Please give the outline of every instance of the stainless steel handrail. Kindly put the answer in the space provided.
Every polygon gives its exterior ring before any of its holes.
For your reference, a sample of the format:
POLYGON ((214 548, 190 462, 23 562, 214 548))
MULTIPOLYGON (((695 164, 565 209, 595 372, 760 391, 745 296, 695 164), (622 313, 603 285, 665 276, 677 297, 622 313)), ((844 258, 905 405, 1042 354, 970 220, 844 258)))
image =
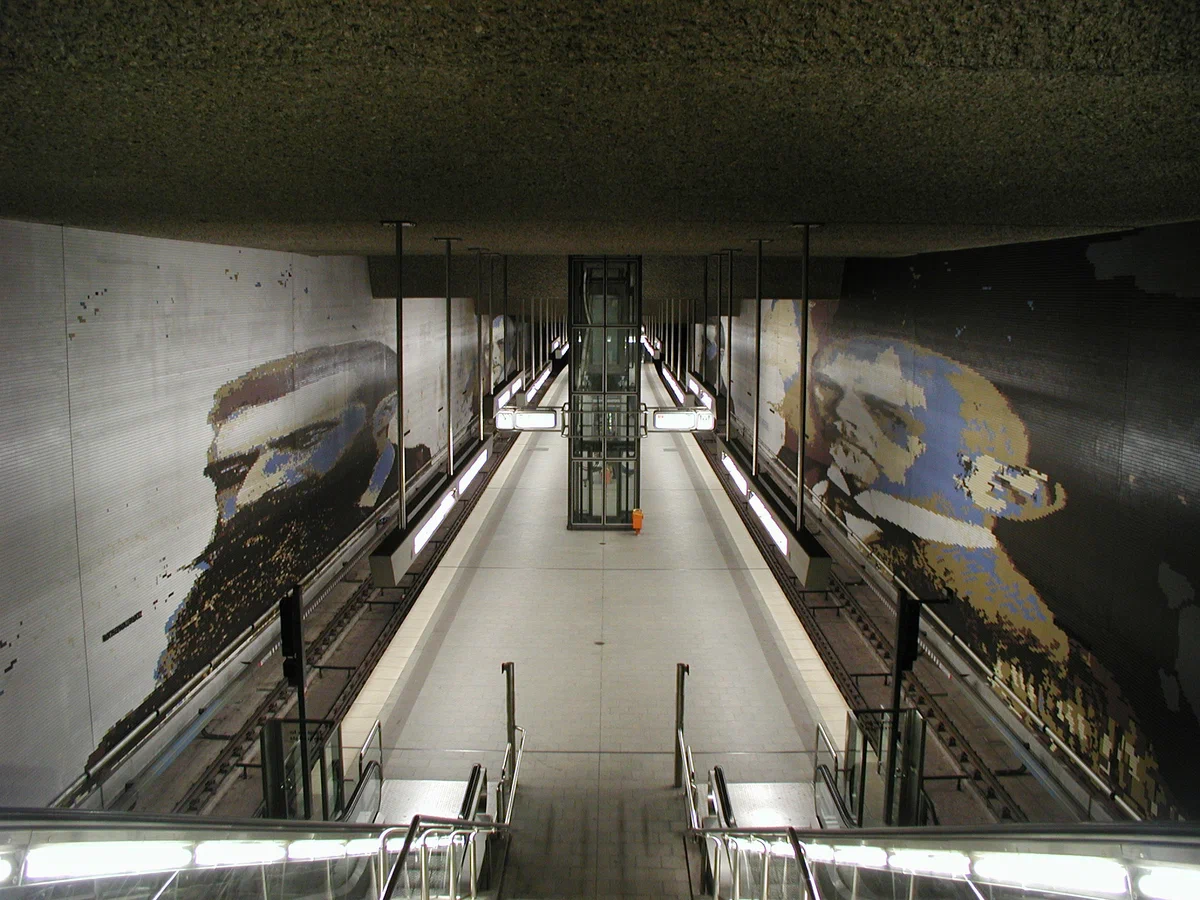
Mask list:
MULTIPOLYGON (((390 900, 395 891, 413 845, 419 837, 423 843, 432 835, 451 837, 451 842, 455 836, 467 834, 511 832, 511 825, 494 822, 485 822, 418 815, 413 817, 407 831, 404 843, 396 860, 392 865, 380 894, 380 900, 390 900)), ((385 838, 381 845, 382 851, 386 854, 387 842, 385 838)))

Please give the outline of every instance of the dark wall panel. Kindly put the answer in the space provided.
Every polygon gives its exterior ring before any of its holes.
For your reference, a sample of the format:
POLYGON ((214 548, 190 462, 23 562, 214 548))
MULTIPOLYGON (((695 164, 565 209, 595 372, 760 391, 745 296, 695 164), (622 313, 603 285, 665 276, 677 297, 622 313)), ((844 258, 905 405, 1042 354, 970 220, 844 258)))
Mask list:
POLYGON ((1200 810, 1200 772, 1193 763, 1200 740, 1200 609, 1194 596, 1200 573, 1195 537, 1200 528, 1200 256, 1180 252, 1200 244, 1200 226, 1150 228, 1127 236, 1076 239, 886 260, 850 260, 840 301, 824 304, 814 317, 807 481, 921 595, 950 595, 957 602, 938 610, 989 665, 1079 753, 1149 814, 1200 810))

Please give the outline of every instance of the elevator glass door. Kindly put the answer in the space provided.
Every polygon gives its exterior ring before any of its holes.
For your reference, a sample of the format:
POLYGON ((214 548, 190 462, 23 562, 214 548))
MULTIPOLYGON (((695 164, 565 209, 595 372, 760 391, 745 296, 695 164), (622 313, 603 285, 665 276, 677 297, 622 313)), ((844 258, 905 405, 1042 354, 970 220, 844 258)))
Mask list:
POLYGON ((568 438, 570 447, 568 528, 632 528, 632 512, 640 503, 639 453, 640 443, 640 360, 641 274, 639 257, 572 257, 570 261, 570 331, 572 345, 570 357, 568 438))

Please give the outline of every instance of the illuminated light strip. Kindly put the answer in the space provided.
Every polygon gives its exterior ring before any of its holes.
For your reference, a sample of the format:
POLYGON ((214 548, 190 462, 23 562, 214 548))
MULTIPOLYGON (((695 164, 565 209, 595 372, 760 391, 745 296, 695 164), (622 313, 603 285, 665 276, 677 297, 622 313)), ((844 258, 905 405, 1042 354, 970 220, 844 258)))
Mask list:
POLYGON ((1144 896, 1153 900, 1190 900, 1200 895, 1200 870, 1166 867, 1157 867, 1140 877, 1137 881, 1138 890, 1144 896))
POLYGON ((1125 895, 1128 890, 1128 874, 1124 866, 1108 858, 1046 854, 1014 853, 980 853, 975 856, 973 867, 975 875, 981 880, 995 884, 1003 884, 1082 895, 1098 894, 1125 895))
POLYGON ((680 404, 684 404, 686 400, 686 396, 676 380, 668 369, 664 367, 662 370, 663 376, 675 396, 680 404))
POLYGON ((551 369, 547 367, 542 373, 527 392, 527 399, 536 395, 549 376, 551 369))
POLYGON ((430 517, 414 535, 412 555, 415 558, 423 548, 446 517, 457 498, 453 490, 442 499, 442 501, 430 517))
POLYGON ((276 863, 284 859, 287 854, 286 845, 281 841, 214 840, 202 842, 197 845, 195 853, 195 864, 200 867, 217 866, 235 866, 276 863))
POLYGON ((722 454, 721 460, 723 465, 738 488, 742 496, 746 496, 748 492, 748 482, 738 469, 731 458, 727 454, 722 454))
POLYGON ((160 872, 189 866, 193 858, 191 845, 185 842, 169 841, 96 841, 52 844, 34 847, 27 852, 24 863, 26 880, 39 880, 85 878, 160 872))
POLYGON ((788 543, 786 534, 775 521, 768 509, 757 495, 752 492, 749 495, 749 504, 756 514, 770 535, 782 554, 787 555, 788 549, 788 543))
POLYGON ((971 859, 964 853, 956 851, 919 849, 894 849, 888 860, 889 868, 907 872, 965 878, 970 874, 971 859))
POLYGON ((688 390, 694 394, 698 395, 701 389, 695 378, 689 375, 687 381, 688 390))
POLYGON ((488 450, 484 449, 479 455, 464 472, 458 484, 458 492, 460 496, 465 491, 476 476, 481 470, 488 458, 488 450))
POLYGON ((507 405, 512 395, 512 387, 511 385, 503 391, 497 398, 496 403, 497 407, 502 408, 507 405))
POLYGON ((655 352, 648 338, 643 334, 641 341, 644 347, 649 354, 653 357, 655 352))

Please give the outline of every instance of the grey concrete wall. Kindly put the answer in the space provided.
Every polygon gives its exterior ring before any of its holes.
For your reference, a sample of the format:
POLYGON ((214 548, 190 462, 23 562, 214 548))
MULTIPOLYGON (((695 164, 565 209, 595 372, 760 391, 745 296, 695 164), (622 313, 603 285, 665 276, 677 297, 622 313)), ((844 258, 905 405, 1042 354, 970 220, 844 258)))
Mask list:
MULTIPOLYGON (((175 692, 353 531, 395 490, 395 302, 373 299, 365 258, 323 258, 2 221, 0 230, 0 504, 0 797, 0 805, 43 805, 175 692)), ((446 416, 453 412, 456 432, 466 435, 475 409, 476 331, 472 301, 454 300, 453 396, 446 398, 445 300, 439 297, 406 301, 405 344, 406 453, 436 463, 445 450, 446 416)))

